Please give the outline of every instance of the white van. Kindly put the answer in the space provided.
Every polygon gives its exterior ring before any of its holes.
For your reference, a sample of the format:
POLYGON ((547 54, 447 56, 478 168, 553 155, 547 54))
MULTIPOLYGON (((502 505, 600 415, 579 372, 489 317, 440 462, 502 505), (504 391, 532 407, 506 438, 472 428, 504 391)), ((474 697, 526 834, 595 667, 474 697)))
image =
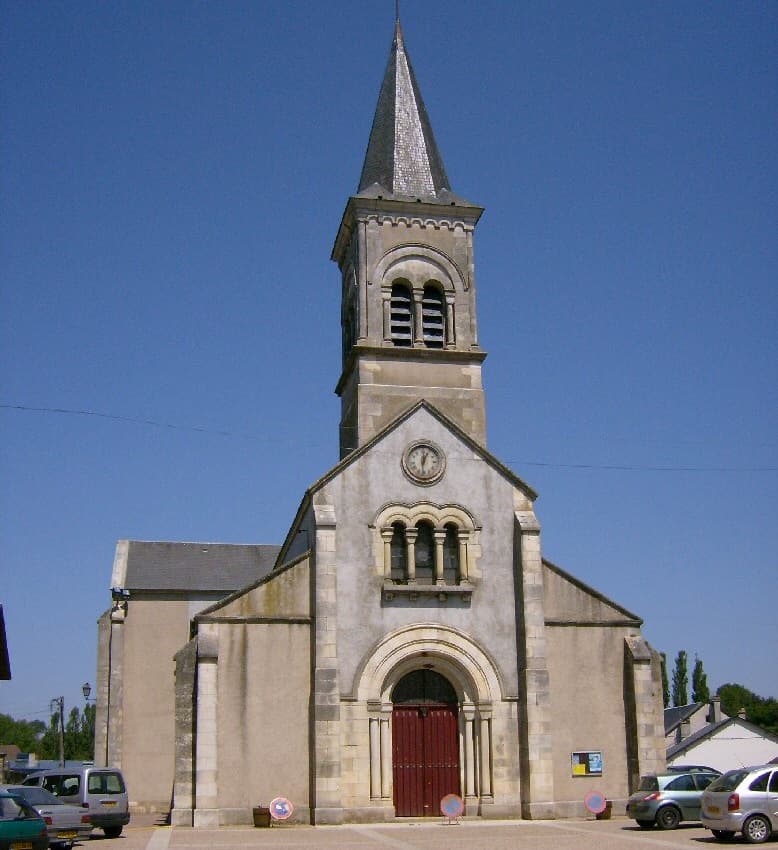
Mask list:
POLYGON ((23 780, 22 785, 43 787, 61 799, 63 803, 76 805, 88 810, 93 826, 102 829, 107 838, 115 838, 121 834, 123 826, 130 822, 126 785, 121 771, 115 768, 89 766, 80 768, 55 768, 30 774, 23 780))

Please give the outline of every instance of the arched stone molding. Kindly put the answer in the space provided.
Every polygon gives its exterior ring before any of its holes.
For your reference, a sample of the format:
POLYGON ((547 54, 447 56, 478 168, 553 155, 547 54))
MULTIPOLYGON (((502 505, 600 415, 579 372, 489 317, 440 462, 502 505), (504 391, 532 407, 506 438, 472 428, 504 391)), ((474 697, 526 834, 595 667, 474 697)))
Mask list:
POLYGON ((496 665, 486 651, 465 633, 442 624, 414 624, 400 629, 386 636, 367 652, 354 677, 351 694, 344 698, 374 703, 389 703, 393 687, 403 675, 428 663, 435 663, 435 668, 451 681, 462 704, 486 706, 504 698, 504 687, 496 665))
POLYGON ((389 250, 376 263, 371 278, 389 287, 395 278, 407 279, 415 289, 432 280, 438 281, 447 293, 462 289, 466 291, 469 287, 468 280, 453 260, 443 252, 424 244, 410 243, 389 250))

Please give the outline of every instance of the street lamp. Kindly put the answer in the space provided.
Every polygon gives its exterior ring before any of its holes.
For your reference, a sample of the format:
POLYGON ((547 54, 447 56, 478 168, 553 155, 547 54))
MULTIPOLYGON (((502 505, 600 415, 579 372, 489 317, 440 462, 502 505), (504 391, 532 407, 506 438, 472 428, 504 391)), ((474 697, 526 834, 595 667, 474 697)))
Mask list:
POLYGON ((50 702, 50 710, 52 714, 58 711, 59 715, 59 759, 61 768, 65 766, 64 753, 64 696, 52 699, 50 702))
POLYGON ((82 686, 82 691, 85 701, 88 702, 90 701, 90 696, 92 688, 89 682, 85 682, 82 686))

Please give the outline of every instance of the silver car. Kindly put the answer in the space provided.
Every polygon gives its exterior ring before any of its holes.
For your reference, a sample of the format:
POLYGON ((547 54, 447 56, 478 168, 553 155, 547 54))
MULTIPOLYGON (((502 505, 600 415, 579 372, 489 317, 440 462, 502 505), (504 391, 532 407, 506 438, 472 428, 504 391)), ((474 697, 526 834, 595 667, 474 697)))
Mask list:
POLYGON ((627 815, 636 820, 640 827, 646 829, 656 826, 661 829, 676 829, 681 821, 700 821, 700 802, 703 790, 721 774, 717 772, 707 772, 693 771, 686 773, 672 773, 642 776, 638 791, 628 798, 626 811, 627 815))
POLYGON ((21 786, 1 786, 0 788, 24 799, 46 822, 50 846, 71 847, 74 841, 82 841, 89 840, 93 827, 88 813, 82 808, 64 803, 51 793, 42 788, 21 786))
POLYGON ((778 765, 763 765, 756 767, 748 767, 727 772, 709 786, 703 794, 701 818, 703 826, 710 830, 718 840, 731 840, 736 832, 741 832, 746 843, 765 843, 774 831, 778 831, 778 765))

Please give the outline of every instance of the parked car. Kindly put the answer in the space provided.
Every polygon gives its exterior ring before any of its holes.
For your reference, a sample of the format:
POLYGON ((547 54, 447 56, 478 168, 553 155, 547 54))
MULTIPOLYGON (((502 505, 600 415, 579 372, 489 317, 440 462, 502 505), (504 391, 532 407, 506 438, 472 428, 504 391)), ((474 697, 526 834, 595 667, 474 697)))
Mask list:
POLYGON ((22 798, 37 811, 46 823, 50 844, 70 848, 75 840, 89 840, 92 830, 92 824, 89 813, 83 808, 65 803, 42 787, 6 786, 0 789, 22 798))
POLYGON ((638 791, 629 797, 626 811, 628 816, 636 820, 640 827, 646 829, 656 826, 661 829, 676 829, 681 821, 700 821, 701 797, 704 789, 721 774, 715 773, 689 772, 681 774, 677 773, 653 774, 642 777, 638 791))
POLYGON ((733 770, 724 774, 709 786, 703 794, 701 819, 704 827, 711 830, 715 838, 722 840, 731 840, 736 832, 741 832, 746 843, 765 843, 774 831, 778 831, 778 765, 772 764, 733 770))
POLYGON ((130 820, 127 789, 121 771, 115 768, 88 766, 74 769, 64 768, 55 768, 30 774, 23 781, 22 785, 41 787, 49 791, 64 802, 87 809, 93 826, 101 828, 107 838, 117 838, 121 833, 123 828, 130 820))
POLYGON ((9 850, 16 847, 31 850, 46 850, 49 846, 49 842, 46 825, 42 817, 20 797, 0 791, 0 850, 9 850))
POLYGON ((719 777, 723 773, 715 768, 703 765, 668 765, 666 769, 666 773, 689 773, 694 772, 709 773, 719 777))

